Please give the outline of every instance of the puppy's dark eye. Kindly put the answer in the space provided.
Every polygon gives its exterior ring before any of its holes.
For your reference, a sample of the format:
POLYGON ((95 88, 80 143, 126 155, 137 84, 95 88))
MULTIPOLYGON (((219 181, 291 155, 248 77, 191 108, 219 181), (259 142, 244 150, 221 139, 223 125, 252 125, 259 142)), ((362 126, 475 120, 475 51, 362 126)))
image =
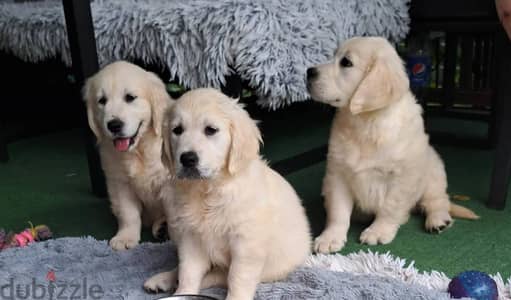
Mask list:
POLYGON ((180 135, 182 134, 184 130, 182 126, 180 125, 177 126, 172 129, 172 132, 176 135, 180 135))
POLYGON ((130 103, 134 101, 137 97, 137 96, 127 93, 125 96, 125 101, 128 103, 130 103))
POLYGON ((340 60, 340 66, 343 67, 352 67, 353 65, 351 61, 348 58, 344 57, 340 60))
POLYGON ((101 97, 98 101, 99 104, 101 105, 105 105, 107 101, 107 98, 103 96, 104 97, 101 97))
POLYGON ((204 130, 205 134, 205 135, 210 136, 211 136, 217 133, 218 131, 218 129, 211 126, 206 126, 204 130))

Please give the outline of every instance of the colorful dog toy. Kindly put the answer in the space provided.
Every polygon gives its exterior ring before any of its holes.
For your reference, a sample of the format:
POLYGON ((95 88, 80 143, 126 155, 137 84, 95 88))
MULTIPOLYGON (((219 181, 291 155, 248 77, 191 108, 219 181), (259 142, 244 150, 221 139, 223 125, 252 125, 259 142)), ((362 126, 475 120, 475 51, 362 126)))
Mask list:
POLYGON ((32 242, 37 242, 46 240, 51 239, 53 235, 48 226, 44 225, 39 225, 34 227, 32 223, 29 221, 30 227, 17 234, 12 232, 7 233, 2 229, 0 229, 0 251, 8 248, 19 247, 23 247, 27 245, 32 242))

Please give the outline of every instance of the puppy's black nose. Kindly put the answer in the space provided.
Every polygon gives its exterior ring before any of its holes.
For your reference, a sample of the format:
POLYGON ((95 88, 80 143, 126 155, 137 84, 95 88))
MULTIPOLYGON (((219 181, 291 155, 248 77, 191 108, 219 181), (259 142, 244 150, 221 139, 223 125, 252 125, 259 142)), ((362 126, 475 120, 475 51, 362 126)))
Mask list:
POLYGON ((109 131, 115 134, 121 132, 122 129, 124 125, 124 122, 119 119, 113 119, 107 123, 107 127, 109 131))
POLYGON ((196 167, 198 163, 199 159, 195 151, 189 151, 181 154, 180 159, 181 164, 185 167, 196 167))
POLYGON ((317 78, 318 73, 317 69, 313 67, 307 69, 307 80, 310 80, 315 78, 316 76, 317 78))

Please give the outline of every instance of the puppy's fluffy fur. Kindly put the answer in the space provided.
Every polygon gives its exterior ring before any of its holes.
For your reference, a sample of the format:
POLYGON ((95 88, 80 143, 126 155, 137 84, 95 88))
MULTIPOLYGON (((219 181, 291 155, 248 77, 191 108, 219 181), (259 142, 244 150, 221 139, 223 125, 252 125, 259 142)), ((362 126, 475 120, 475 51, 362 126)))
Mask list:
POLYGON ((478 217, 467 209, 450 203, 446 192, 447 182, 443 164, 437 153, 429 144, 428 137, 424 131, 421 108, 409 89, 409 82, 401 60, 393 47, 384 38, 368 37, 348 40, 337 51, 333 62, 317 66, 308 70, 308 87, 314 99, 338 108, 331 130, 326 174, 323 185, 323 192, 327 214, 327 224, 325 230, 315 241, 315 251, 320 252, 331 252, 340 250, 345 243, 353 208, 362 215, 374 216, 374 222, 360 235, 360 241, 371 245, 390 243, 394 238, 400 225, 406 222, 412 209, 419 206, 426 214, 425 228, 429 231, 440 231, 452 224, 451 216, 474 219, 478 217))
POLYGON ((309 254, 311 246, 309 226, 299 198, 289 183, 265 163, 259 156, 260 133, 255 123, 236 101, 212 89, 200 89, 185 93, 168 112, 164 132, 165 159, 172 174, 177 177, 175 201, 166 201, 169 229, 178 247, 179 261, 178 270, 155 275, 145 283, 145 288, 154 291, 172 289, 178 277, 177 294, 196 294, 202 288, 214 285, 228 285, 227 299, 253 299, 257 283, 281 279, 303 262, 309 254), (190 162, 190 152, 196 155, 195 162, 190 162))
POLYGON ((117 250, 132 248, 139 242, 142 223, 147 226, 151 226, 155 236, 165 219, 162 207, 161 198, 172 194, 169 173, 161 162, 162 140, 161 133, 164 110, 173 102, 166 92, 165 86, 156 75, 130 63, 119 61, 105 67, 95 75, 87 80, 84 89, 84 97, 86 102, 89 125, 97 138, 102 165, 107 181, 107 186, 113 213, 117 218, 119 228, 117 233, 110 241, 111 247, 117 250), (117 123, 117 131, 112 131, 112 120, 117 123))

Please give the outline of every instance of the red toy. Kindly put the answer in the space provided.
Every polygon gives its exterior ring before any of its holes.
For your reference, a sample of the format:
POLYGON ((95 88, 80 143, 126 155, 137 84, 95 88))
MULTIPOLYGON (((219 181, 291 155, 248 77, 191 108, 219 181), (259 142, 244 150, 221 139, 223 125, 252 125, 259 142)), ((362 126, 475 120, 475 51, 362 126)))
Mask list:
POLYGON ((23 247, 27 245, 32 242, 43 241, 52 238, 53 235, 48 226, 44 225, 39 225, 34 227, 30 221, 29 223, 31 227, 26 229, 21 232, 16 234, 12 232, 7 233, 2 229, 0 229, 0 251, 8 248, 17 247, 23 247))

